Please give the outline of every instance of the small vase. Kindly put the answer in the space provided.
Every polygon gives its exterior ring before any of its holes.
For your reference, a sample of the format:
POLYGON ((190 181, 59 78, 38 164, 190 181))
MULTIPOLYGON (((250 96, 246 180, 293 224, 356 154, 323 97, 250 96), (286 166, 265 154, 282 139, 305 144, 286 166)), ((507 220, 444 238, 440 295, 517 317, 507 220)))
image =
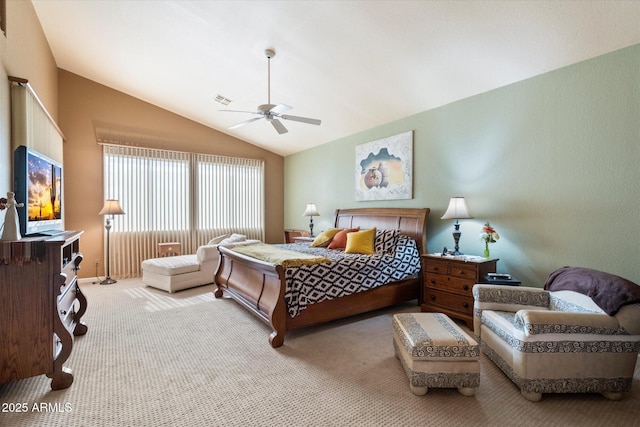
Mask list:
POLYGON ((488 242, 485 242, 484 257, 488 259, 489 257, 490 259, 490 252, 488 244, 488 242))

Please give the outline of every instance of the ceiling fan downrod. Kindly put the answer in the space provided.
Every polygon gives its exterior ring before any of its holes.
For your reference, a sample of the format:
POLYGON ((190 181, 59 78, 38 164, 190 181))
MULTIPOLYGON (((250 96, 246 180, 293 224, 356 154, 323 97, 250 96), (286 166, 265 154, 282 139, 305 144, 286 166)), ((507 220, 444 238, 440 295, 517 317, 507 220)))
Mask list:
POLYGON ((271 58, 275 56, 275 51, 272 49, 266 49, 265 52, 266 57, 267 55, 268 61, 268 105, 271 105, 270 98, 270 62, 271 58))

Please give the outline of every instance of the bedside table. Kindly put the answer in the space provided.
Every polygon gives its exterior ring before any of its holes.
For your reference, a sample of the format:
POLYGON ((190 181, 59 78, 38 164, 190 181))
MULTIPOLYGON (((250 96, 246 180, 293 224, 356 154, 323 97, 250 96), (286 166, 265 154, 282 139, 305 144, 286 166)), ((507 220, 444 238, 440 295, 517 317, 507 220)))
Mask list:
POLYGON ((473 284, 487 282, 484 278, 487 273, 495 272, 498 259, 485 259, 478 261, 470 261, 458 259, 451 257, 443 257, 423 254, 421 255, 423 271, 423 301, 421 305, 421 312, 440 312, 465 321, 468 327, 473 331, 473 306, 474 302, 472 292, 473 284))
POLYGON ((294 237, 293 239, 294 243, 310 243, 314 241, 315 239, 315 237, 294 237))

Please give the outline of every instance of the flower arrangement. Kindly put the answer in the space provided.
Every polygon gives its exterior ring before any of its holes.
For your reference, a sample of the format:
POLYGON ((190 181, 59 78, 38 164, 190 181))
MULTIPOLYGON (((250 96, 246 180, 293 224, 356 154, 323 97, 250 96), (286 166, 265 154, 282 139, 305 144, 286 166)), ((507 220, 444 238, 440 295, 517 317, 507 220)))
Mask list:
POLYGON ((491 226, 489 222, 485 222, 484 226, 480 235, 480 239, 485 242, 485 246, 484 255, 485 259, 490 257, 490 253, 488 244, 497 242, 500 237, 496 230, 491 226))

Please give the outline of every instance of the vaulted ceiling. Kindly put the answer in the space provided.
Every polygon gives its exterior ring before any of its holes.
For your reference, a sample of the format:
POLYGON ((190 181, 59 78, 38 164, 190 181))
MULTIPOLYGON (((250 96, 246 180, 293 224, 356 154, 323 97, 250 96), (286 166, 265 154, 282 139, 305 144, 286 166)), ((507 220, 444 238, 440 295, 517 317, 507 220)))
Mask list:
POLYGON ((281 155, 287 155, 464 98, 484 92, 640 42, 640 2, 632 1, 79 1, 32 0, 58 67, 138 98, 281 155), (218 111, 222 109, 254 111, 268 99, 266 48, 273 48, 277 54, 271 61, 271 104, 286 103, 294 108, 285 114, 322 119, 321 126, 282 120, 289 132, 279 135, 265 119, 229 131, 229 127, 256 115, 218 111), (214 101, 218 95, 233 101, 226 106, 214 101))

